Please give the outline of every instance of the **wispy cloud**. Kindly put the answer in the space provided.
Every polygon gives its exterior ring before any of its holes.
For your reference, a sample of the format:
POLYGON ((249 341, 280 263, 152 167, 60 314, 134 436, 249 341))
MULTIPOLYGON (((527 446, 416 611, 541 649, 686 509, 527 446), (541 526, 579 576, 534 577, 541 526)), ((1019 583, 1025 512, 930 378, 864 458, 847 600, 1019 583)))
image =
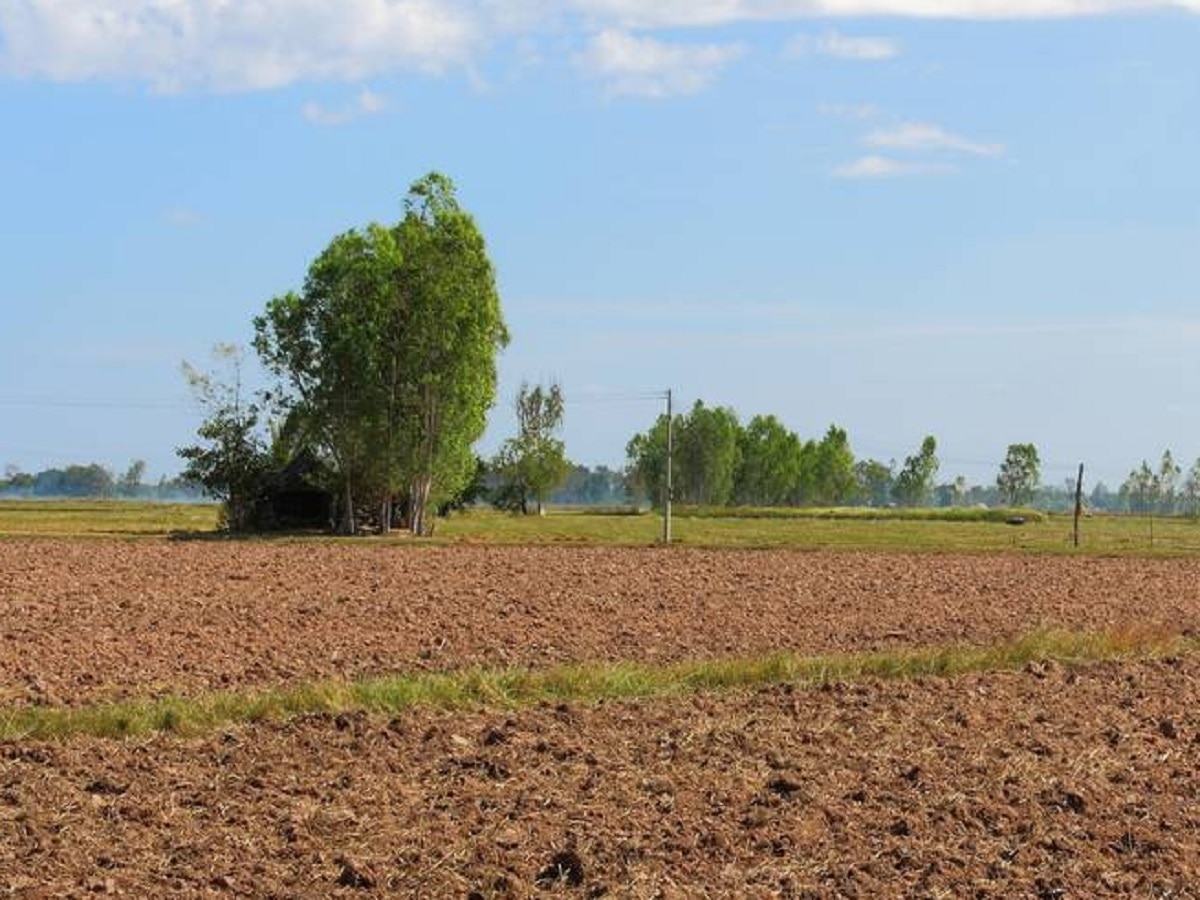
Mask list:
POLYGON ((304 118, 312 124, 324 126, 336 126, 346 124, 356 119, 380 113, 387 108, 387 98, 364 87, 351 104, 333 110, 318 103, 312 102, 305 104, 301 111, 304 118))
POLYGON ((745 48, 739 44, 685 44, 668 42, 648 37, 641 37, 615 30, 605 30, 593 36, 585 49, 577 58, 577 62, 584 71, 605 80, 609 94, 661 98, 694 93, 708 86, 727 65, 743 55, 745 48))
POLYGON ((785 47, 785 56, 798 57, 814 54, 840 59, 858 61, 881 61, 891 59, 900 54, 901 46, 897 40, 885 37, 849 36, 832 30, 819 37, 799 35, 792 38, 785 47))
POLYGON ((178 205, 163 210, 160 215, 163 222, 175 228, 189 228, 199 224, 201 217, 197 211, 187 206, 178 205))
POLYGON ((98 4, 90 0, 0 0, 0 73, 60 81, 133 80, 165 92, 196 88, 224 91, 267 89, 302 81, 357 81, 381 73, 408 70, 434 73, 466 65, 485 37, 481 10, 433 0, 257 0, 253 3, 212 0, 127 0, 98 4))
MULTIPOLYGON (((300 82, 356 82, 398 72, 476 72, 486 51, 503 41, 517 41, 553 30, 595 35, 588 52, 610 57, 629 50, 630 42, 652 40, 633 33, 656 28, 711 28, 752 21, 790 22, 898 17, 982 20, 1060 18, 1172 10, 1200 14, 1200 0, 660 0, 654 4, 641 0, 427 0, 121 0, 0 0, 0 76, 68 82, 131 81, 162 91, 204 90, 237 91, 270 89, 300 82)), ((692 74, 636 75, 633 92, 685 93, 702 75, 738 54, 727 44, 680 45, 686 61, 661 63, 662 68, 692 74)), ((895 56, 900 46, 891 38, 849 36, 833 31, 811 40, 810 51, 840 58, 879 60, 895 56)))
POLYGON ((969 155, 993 157, 1005 155, 1006 149, 1005 144, 979 142, 948 131, 937 125, 914 122, 907 122, 893 127, 874 131, 866 136, 865 143, 870 147, 894 150, 915 151, 947 151, 969 155))
POLYGON ((863 121, 875 118, 880 114, 879 108, 873 104, 868 103, 854 104, 823 103, 818 106, 818 112, 822 115, 837 118, 859 121, 863 121))
POLYGON ((867 155, 837 167, 831 172, 835 177, 845 179, 883 179, 917 175, 947 174, 956 171, 954 166, 947 164, 903 160, 877 155, 867 155))
POLYGON ((795 21, 813 18, 864 18, 897 17, 936 19, 991 20, 1048 19, 1174 10, 1200 12, 1200 0, 661 0, 653 4, 638 0, 571 0, 571 6, 589 17, 632 28, 709 27, 748 21, 795 21))

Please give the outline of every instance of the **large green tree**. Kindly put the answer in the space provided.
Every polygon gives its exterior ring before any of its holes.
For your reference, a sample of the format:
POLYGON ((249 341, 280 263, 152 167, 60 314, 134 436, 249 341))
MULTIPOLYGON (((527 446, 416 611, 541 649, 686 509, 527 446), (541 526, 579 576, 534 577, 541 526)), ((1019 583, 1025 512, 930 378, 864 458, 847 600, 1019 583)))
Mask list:
POLYGON ((429 531, 429 505, 453 494, 473 476, 475 461, 472 448, 486 426, 486 415, 494 401, 496 389, 496 353, 509 342, 493 271, 483 238, 472 216, 459 205, 451 180, 433 172, 412 185, 405 203, 406 215, 396 230, 402 260, 400 274, 403 287, 405 328, 399 348, 409 377, 405 380, 406 413, 403 422, 400 463, 409 483, 409 522, 414 534, 429 531))
POLYGON ((1036 447, 1031 443, 1009 444, 997 478, 997 487, 1007 503, 1013 506, 1027 503, 1032 499, 1040 481, 1040 459, 1036 447))
POLYGON ((269 301, 263 314, 255 319, 255 347, 267 367, 284 381, 279 399, 290 427, 327 456, 339 480, 342 531, 356 531, 355 510, 361 492, 374 493, 381 503, 394 469, 387 428, 399 418, 399 405, 386 379, 399 364, 389 327, 398 324, 401 303, 398 277, 399 252, 393 231, 374 224, 363 231, 352 230, 336 237, 310 266, 302 292, 290 292, 269 301))
POLYGON ((486 245, 472 217, 459 205, 451 179, 433 172, 411 185, 402 221, 392 229, 376 224, 338 236, 312 264, 302 291, 274 298, 255 322, 255 346, 268 367, 281 378, 281 405, 294 432, 302 432, 331 462, 340 484, 343 529, 355 531, 355 507, 361 498, 377 504, 384 529, 392 520, 391 497, 404 496, 409 527, 415 534, 431 531, 430 509, 454 495, 472 479, 476 467, 472 447, 482 433, 496 387, 495 355, 508 339, 486 245))

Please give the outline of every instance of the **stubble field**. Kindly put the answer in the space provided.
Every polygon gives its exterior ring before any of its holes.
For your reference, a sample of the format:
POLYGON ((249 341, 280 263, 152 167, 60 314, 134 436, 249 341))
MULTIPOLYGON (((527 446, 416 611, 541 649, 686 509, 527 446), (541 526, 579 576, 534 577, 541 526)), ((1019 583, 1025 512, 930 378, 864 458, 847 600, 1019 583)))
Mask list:
MULTIPOLYGON (((0 744, 0 888, 19 895, 241 896, 772 896, 1187 897, 1200 875, 1200 661, 1189 651, 1171 655, 900 680, 861 679, 814 689, 789 684, 595 703, 561 700, 522 707, 414 708, 392 715, 351 711, 234 725, 190 737, 164 733, 122 742, 80 734, 57 742, 16 737, 0 744)), ((548 667, 601 661, 655 664, 786 652, 807 655, 995 644, 1043 629, 1192 636, 1200 632, 1200 561, 578 547, 499 547, 13 539, 0 542, 0 717, 170 695, 190 697, 402 672, 548 667)))

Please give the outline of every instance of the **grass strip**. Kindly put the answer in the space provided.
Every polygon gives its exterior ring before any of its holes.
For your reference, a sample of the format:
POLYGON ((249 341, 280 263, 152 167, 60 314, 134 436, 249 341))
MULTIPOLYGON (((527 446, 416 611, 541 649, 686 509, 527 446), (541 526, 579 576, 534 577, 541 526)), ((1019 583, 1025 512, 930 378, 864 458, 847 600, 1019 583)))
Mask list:
POLYGON ((1200 639, 1154 631, 1128 630, 1094 633, 1042 630, 1010 642, 986 646, 955 646, 870 653, 812 656, 777 654, 760 657, 650 665, 630 663, 575 664, 542 670, 476 669, 436 673, 399 674, 354 681, 323 681, 270 690, 212 693, 70 707, 12 707, 0 710, 0 742, 27 740, 64 740, 78 736, 123 739, 165 732, 189 736, 203 734, 224 727, 267 720, 280 721, 307 714, 361 711, 394 714, 416 707, 443 709, 485 707, 510 709, 546 702, 592 703, 604 700, 642 698, 788 683, 806 687, 871 678, 906 679, 1016 670, 1033 663, 1057 662, 1067 665, 1200 652, 1200 639))

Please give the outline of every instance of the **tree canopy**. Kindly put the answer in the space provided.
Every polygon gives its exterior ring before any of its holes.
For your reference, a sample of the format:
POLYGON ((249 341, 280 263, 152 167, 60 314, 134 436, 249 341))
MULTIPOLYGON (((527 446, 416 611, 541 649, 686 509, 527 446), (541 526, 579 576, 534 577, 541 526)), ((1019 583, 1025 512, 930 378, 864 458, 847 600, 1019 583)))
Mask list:
POLYGON ((360 500, 376 509, 385 530, 393 518, 392 498, 401 495, 407 524, 415 534, 430 530, 429 508, 451 497, 474 477, 476 463, 472 447, 481 435, 496 392, 495 354, 508 342, 493 271, 482 236, 472 216, 459 205, 451 179, 432 172, 410 186, 403 219, 391 228, 375 224, 337 236, 310 266, 303 289, 273 298, 255 321, 255 348, 281 384, 275 398, 280 411, 337 473, 343 529, 352 533, 360 500))

